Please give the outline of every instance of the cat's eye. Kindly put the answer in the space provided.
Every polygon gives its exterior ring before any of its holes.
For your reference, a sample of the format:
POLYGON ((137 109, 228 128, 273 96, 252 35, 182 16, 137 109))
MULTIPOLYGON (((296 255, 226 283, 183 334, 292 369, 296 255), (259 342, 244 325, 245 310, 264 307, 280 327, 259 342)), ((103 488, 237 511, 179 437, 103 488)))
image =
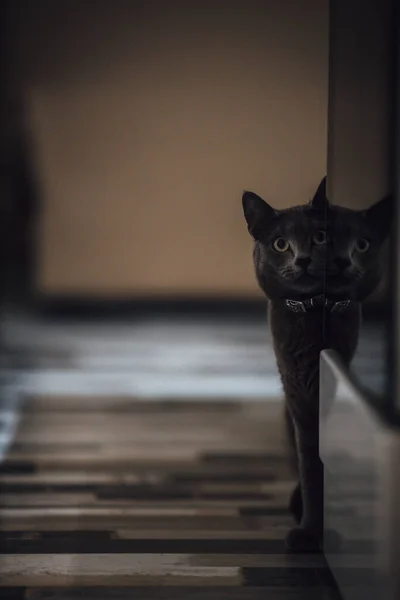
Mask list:
POLYGON ((314 244, 318 245, 322 245, 326 243, 326 235, 325 231, 321 230, 313 236, 313 240, 314 244))
POLYGON ((367 252, 369 250, 370 246, 370 244, 368 240, 364 238, 360 238, 355 241, 355 248, 358 252, 363 253, 367 252))
POLYGON ((289 250, 290 246, 289 242, 283 238, 277 238, 273 243, 273 249, 278 252, 283 253, 289 250))

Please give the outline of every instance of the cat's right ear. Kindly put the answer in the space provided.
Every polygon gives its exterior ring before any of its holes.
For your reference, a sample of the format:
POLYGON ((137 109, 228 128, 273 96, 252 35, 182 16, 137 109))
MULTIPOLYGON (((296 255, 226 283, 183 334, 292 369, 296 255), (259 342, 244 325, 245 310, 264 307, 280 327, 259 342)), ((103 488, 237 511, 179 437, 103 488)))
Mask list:
POLYGON ((249 233, 253 236, 254 239, 259 239, 271 219, 275 217, 278 213, 272 207, 259 196, 253 192, 245 191, 242 197, 242 202, 244 214, 247 224, 249 233))

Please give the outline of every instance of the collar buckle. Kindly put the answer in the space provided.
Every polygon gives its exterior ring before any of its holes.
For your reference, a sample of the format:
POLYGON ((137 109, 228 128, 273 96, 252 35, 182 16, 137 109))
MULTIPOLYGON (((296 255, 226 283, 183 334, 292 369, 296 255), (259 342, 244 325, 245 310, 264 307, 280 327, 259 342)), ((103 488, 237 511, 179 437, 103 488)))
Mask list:
POLYGON ((301 312, 305 313, 307 309, 306 308, 304 303, 305 302, 286 299, 285 302, 286 306, 292 311, 297 313, 301 312))

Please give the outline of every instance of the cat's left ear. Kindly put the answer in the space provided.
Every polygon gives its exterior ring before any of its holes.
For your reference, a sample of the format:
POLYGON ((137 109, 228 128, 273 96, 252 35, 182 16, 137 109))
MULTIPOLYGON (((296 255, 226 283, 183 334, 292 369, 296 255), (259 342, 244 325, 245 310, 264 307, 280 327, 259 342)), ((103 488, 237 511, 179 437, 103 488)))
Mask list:
POLYGON ((326 175, 320 183, 312 199, 309 203, 310 207, 317 210, 324 210, 329 203, 326 193, 326 175))
POLYGON ((249 233, 257 240, 262 238, 263 233, 272 219, 278 214, 271 206, 255 193, 248 191, 244 191, 242 198, 242 203, 244 215, 247 223, 249 233))
POLYGON ((389 194, 384 198, 367 209, 363 211, 364 217, 365 217, 373 230, 378 230, 382 238, 385 238, 389 235, 393 217, 393 196, 389 194))

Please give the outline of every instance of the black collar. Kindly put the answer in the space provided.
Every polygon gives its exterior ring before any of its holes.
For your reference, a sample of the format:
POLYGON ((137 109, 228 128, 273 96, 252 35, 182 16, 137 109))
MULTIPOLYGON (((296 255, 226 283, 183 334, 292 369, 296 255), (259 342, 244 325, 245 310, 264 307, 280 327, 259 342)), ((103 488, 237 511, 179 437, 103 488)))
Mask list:
POLYGON ((323 293, 321 295, 308 299, 301 301, 286 299, 284 300, 286 307, 290 309, 293 312, 299 313, 301 312, 305 313, 319 306, 326 308, 330 312, 336 311, 340 312, 344 310, 349 307, 352 302, 351 300, 346 300, 336 301, 327 299, 323 293))

